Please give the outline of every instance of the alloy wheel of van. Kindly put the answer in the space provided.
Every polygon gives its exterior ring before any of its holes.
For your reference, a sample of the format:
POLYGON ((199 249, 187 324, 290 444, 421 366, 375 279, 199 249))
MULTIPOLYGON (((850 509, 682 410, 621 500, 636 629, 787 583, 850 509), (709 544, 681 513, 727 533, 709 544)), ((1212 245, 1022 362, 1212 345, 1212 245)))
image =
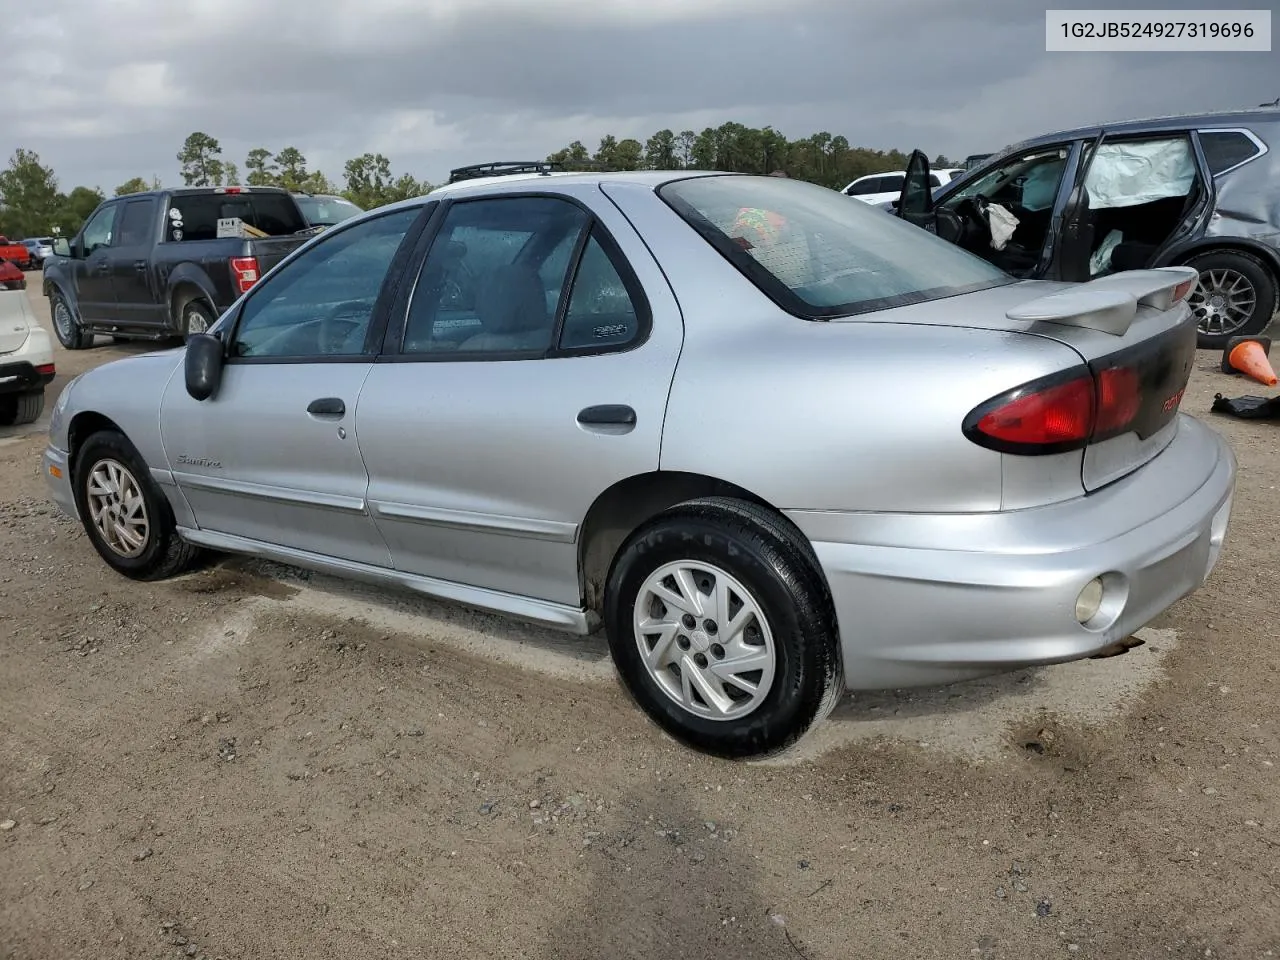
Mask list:
POLYGON ((612 657, 624 686, 648 717, 669 735, 704 752, 728 758, 762 757, 784 750, 829 714, 845 688, 838 628, 830 592, 807 540, 783 517, 757 504, 729 497, 710 497, 682 502, 660 513, 631 534, 618 551, 607 576, 602 613, 612 657))
POLYGON ((731 720, 756 710, 771 689, 775 675, 776 659, 772 631, 757 601, 742 583, 714 564, 678 560, 659 567, 644 580, 633 605, 633 629, 647 671, 659 688, 687 711, 710 720, 731 720))
POLYGON ((1233 335, 1248 323, 1257 305, 1257 294, 1248 278, 1238 271, 1230 269, 1209 269, 1200 274, 1198 287, 1188 301, 1199 321, 1199 329, 1210 335, 1233 335))
POLYGON ((1199 272, 1197 286, 1187 301, 1196 318, 1198 346, 1203 349, 1223 349, 1233 337, 1257 335, 1269 325, 1277 304, 1277 277, 1266 264, 1245 251, 1232 249, 1211 251, 1189 259, 1186 264, 1199 272))

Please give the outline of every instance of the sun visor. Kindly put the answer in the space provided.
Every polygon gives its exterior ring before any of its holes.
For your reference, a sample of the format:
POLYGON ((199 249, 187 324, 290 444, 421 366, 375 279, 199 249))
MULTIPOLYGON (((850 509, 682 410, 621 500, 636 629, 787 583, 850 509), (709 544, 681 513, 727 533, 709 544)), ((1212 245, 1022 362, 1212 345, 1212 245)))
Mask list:
POLYGON ((1133 206, 1171 197, 1185 197, 1190 191, 1196 175, 1196 168, 1189 142, 1184 138, 1130 143, 1103 143, 1090 166, 1085 185, 1089 196, 1089 205, 1092 210, 1133 206))

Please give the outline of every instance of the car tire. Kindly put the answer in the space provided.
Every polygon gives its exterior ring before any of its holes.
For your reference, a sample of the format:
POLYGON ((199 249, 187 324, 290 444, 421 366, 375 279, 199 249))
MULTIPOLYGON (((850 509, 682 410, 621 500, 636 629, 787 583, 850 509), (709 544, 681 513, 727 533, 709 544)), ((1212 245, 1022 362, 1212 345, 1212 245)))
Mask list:
POLYGON ((51 318, 55 335, 62 346, 69 350, 83 350, 93 345, 94 336, 81 328, 75 312, 60 291, 54 290, 49 295, 51 318))
POLYGON ((19 426, 34 423, 42 415, 45 404, 44 389, 32 392, 5 396, 0 396, 0 426, 19 426))
POLYGON ((101 430, 87 438, 75 456, 72 480, 76 506, 89 539, 105 562, 119 573, 134 580, 151 581, 168 578, 193 567, 204 553, 202 549, 183 541, 177 533, 174 517, 169 502, 153 479, 145 461, 123 434, 114 430, 101 430), (97 521, 105 509, 108 520, 122 520, 108 536, 97 521), (97 481, 104 477, 112 482, 106 488, 97 481), (140 504, 140 508, 128 505, 128 500, 140 504), (132 536, 127 538, 120 533, 121 529, 132 536))
POLYGON ((1277 284, 1275 275, 1260 259, 1241 251, 1216 250, 1190 258, 1185 264, 1199 271, 1199 283, 1189 302, 1197 316, 1197 344, 1202 349, 1224 349, 1232 337, 1257 335, 1265 330, 1271 322, 1277 306, 1277 284), (1236 310, 1229 312, 1221 324, 1213 322, 1221 310, 1230 310, 1231 300, 1238 304, 1236 310))
POLYGON ((759 758, 785 750, 830 713, 844 691, 843 668, 836 621, 830 594, 809 544, 779 516, 747 501, 717 497, 683 502, 661 513, 631 535, 615 556, 605 589, 604 619, 613 661, 630 696, 658 726, 679 741, 702 752, 729 759, 759 758), (683 581, 685 588, 675 590, 680 605, 669 606, 658 595, 683 581), (649 657, 665 645, 662 661, 676 660, 651 669, 649 657), (651 632, 641 628, 646 618, 656 625, 651 632))
POLYGON ((191 297, 181 302, 177 310, 176 323, 180 335, 185 342, 194 334, 204 333, 216 322, 216 316, 204 300, 198 297, 191 297))

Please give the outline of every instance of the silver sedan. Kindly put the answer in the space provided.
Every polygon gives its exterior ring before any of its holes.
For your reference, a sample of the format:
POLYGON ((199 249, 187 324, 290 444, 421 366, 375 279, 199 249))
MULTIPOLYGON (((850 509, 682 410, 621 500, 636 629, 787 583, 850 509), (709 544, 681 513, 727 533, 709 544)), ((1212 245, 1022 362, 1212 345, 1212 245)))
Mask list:
POLYGON ((303 245, 183 348, 114 361, 78 378, 58 399, 43 465, 57 502, 81 520, 100 556, 124 576, 147 580, 179 574, 207 550, 247 554, 417 591, 586 635, 603 626, 618 672, 641 708, 663 729, 692 747, 732 758, 778 752, 823 718, 845 690, 931 685, 1106 652, 1205 581, 1223 549, 1237 464, 1225 441, 1178 408, 1195 356, 1196 324, 1186 301, 1197 275, 1185 267, 1128 272, 1080 285, 1018 281, 965 250, 822 187, 783 178, 683 172, 499 177, 463 182, 346 220, 303 245))

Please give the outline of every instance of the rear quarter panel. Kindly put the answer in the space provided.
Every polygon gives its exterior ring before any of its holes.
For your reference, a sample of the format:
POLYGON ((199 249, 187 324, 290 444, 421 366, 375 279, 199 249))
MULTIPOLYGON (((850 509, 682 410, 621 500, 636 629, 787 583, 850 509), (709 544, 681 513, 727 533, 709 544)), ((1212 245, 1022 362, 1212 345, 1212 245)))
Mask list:
MULTIPOLYGON (((874 315, 881 319, 919 317, 922 322, 812 322, 793 317, 777 307, 689 227, 646 186, 608 183, 604 188, 647 239, 678 298, 685 323, 685 342, 672 387, 662 442, 661 470, 699 473, 734 483, 781 509, 910 512, 974 512, 1055 501, 1082 494, 1079 453, 1036 458, 1034 477, 1019 460, 976 446, 962 434, 962 419, 977 404, 1027 381, 1081 362, 1080 356, 1065 344, 1028 333, 927 324, 931 310, 962 309, 955 300, 874 315)), ((1033 298, 1035 292, 1006 288, 1012 303, 1033 298)), ((997 297, 990 320, 1007 324, 997 297)))

